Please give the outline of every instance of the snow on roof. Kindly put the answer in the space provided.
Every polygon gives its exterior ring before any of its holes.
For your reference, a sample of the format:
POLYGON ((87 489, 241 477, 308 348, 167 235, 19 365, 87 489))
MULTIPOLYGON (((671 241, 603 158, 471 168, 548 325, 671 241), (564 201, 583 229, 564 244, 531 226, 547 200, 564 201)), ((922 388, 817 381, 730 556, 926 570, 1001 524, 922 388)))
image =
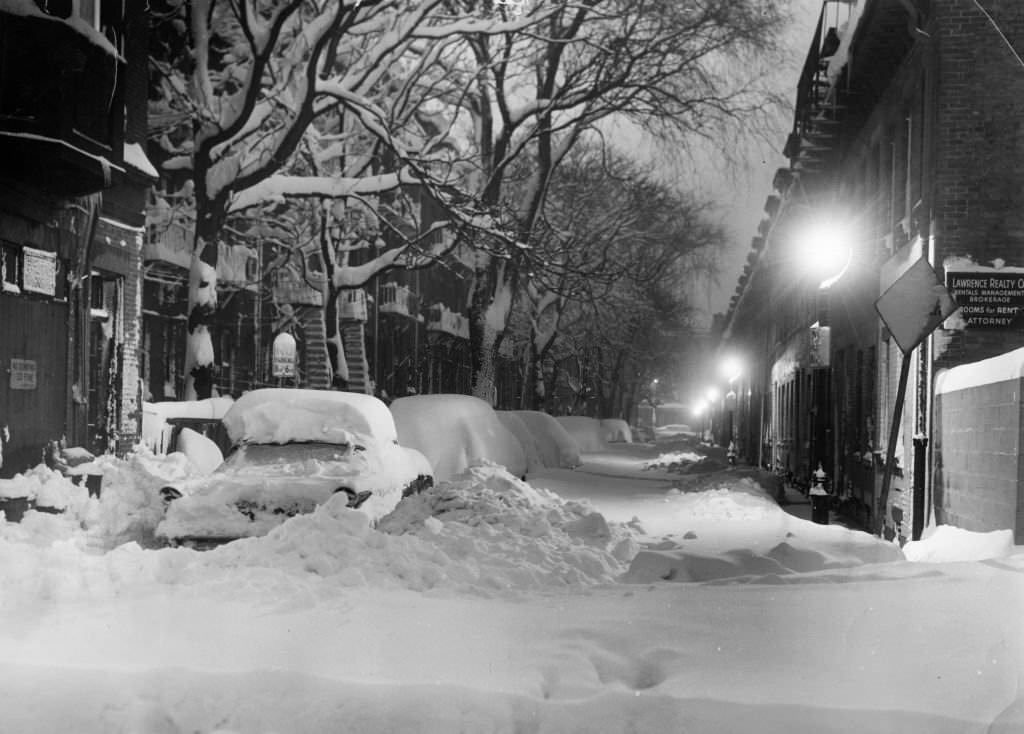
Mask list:
POLYGON ((1024 347, 983 361, 956 366, 938 374, 935 381, 937 395, 1005 381, 1021 379, 1024 375, 1024 347))
POLYGON ((232 442, 275 443, 314 441, 333 443, 350 443, 353 434, 361 440, 394 441, 397 437, 394 422, 386 405, 375 397, 359 393, 319 390, 283 388, 266 388, 252 391, 240 397, 224 416, 223 421, 232 442))

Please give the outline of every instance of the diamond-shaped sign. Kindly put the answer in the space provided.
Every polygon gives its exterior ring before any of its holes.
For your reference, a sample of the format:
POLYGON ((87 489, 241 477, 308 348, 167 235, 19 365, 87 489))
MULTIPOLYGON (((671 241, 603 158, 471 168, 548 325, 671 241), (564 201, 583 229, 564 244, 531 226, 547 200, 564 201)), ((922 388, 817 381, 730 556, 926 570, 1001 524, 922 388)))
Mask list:
POLYGON ((928 261, 922 257, 906 270, 875 302, 874 307, 904 354, 909 353, 944 320, 959 308, 928 261))

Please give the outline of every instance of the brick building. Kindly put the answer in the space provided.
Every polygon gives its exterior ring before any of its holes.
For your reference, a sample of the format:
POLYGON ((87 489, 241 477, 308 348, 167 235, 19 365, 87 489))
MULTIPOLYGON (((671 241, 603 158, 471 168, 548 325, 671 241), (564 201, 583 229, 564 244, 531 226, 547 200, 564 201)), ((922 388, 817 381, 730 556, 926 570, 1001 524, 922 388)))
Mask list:
MULTIPOLYGON (((776 175, 775 187, 725 322, 722 347, 744 352, 753 366, 737 394, 738 434, 748 458, 792 472, 805 482, 820 463, 849 511, 890 537, 915 538, 929 518, 980 531, 1015 526, 1019 543, 1023 527, 1013 513, 983 509, 986 472, 995 472, 991 485, 1004 487, 1015 467, 976 464, 973 474, 956 464, 968 460, 960 442, 970 440, 975 453, 1007 454, 1009 443, 993 449, 995 430, 953 437, 936 420, 936 403, 956 399, 945 390, 936 397, 935 378, 947 369, 1002 355, 1024 345, 1020 307, 1024 305, 1024 290, 1011 287, 1024 273, 1024 5, 1013 0, 827 0, 798 85, 793 131, 784 150, 791 164, 776 175), (880 318, 874 303, 884 293, 942 300, 929 279, 945 284, 962 309, 909 349, 880 318), (828 273, 825 254, 841 236, 819 236, 807 250, 802 237, 821 218, 846 232, 845 258, 828 273), (991 289, 964 287, 983 280, 996 283, 991 289), (890 437, 894 437, 894 461, 886 463, 890 437)), ((972 423, 1021 431, 1011 409, 981 407, 972 423)))
POLYGON ((142 244, 144 191, 155 173, 140 149, 146 133, 146 23, 140 4, 108 1, 88 3, 20 0, 0 7, 0 154, 5 162, 0 177, 0 245, 2 249, 2 289, 0 295, 0 362, 4 367, 4 383, 0 393, 0 420, 3 454, 0 475, 9 476, 39 462, 46 443, 61 440, 98 452, 123 449, 134 442, 139 426, 138 338, 140 250, 142 244))

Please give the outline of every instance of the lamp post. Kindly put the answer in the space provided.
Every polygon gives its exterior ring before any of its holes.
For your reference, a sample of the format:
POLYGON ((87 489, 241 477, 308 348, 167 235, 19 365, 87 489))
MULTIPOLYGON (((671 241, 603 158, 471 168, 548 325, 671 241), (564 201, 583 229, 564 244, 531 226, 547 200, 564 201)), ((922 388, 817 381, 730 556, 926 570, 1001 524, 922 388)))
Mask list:
POLYGON ((651 383, 650 395, 651 413, 652 433, 656 439, 657 433, 657 426, 656 411, 658 402, 657 397, 658 384, 659 382, 658 378, 654 378, 651 383))

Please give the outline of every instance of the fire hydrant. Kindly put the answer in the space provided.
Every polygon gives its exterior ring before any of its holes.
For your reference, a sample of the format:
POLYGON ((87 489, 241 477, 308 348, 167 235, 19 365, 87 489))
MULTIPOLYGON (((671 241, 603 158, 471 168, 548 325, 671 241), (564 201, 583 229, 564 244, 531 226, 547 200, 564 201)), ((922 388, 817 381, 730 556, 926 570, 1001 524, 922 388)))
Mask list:
POLYGON ((809 497, 811 505, 811 518, 813 522, 821 524, 829 524, 829 510, 831 501, 831 497, 825 487, 825 483, 827 479, 827 475, 819 462, 817 470, 813 474, 813 479, 811 487, 809 491, 809 497))

